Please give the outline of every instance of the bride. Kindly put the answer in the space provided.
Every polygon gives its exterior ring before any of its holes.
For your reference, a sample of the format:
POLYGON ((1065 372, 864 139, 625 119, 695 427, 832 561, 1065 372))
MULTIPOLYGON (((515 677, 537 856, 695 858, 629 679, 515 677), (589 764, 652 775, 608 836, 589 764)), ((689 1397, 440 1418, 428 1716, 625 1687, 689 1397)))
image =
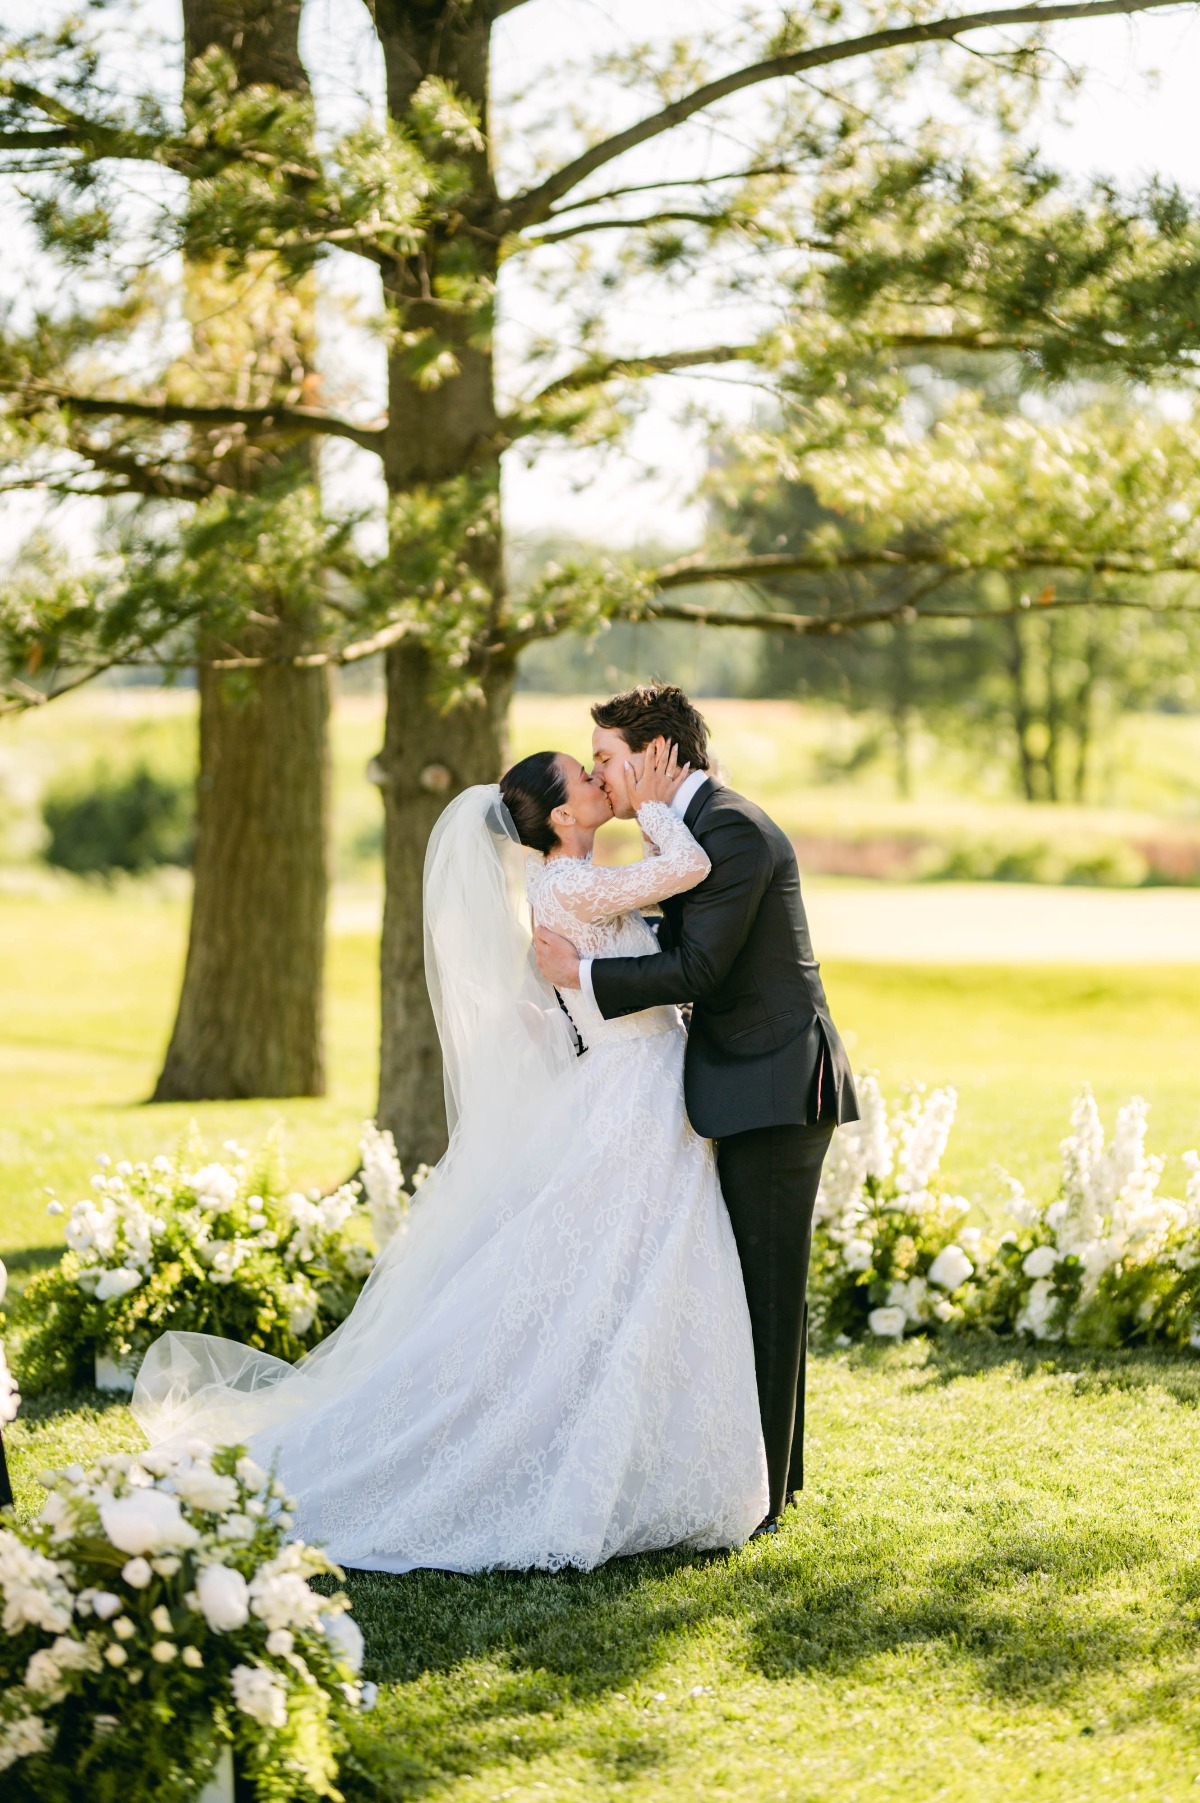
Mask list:
POLYGON ((735 1244, 718 1185, 713 1147, 690 1129, 683 1102, 684 1029, 676 1008, 658 1007, 607 1022, 579 990, 569 993, 570 1019, 537 971, 510 854, 525 845, 527 908, 589 956, 656 955, 656 938, 639 910, 700 883, 710 863, 669 803, 686 774, 663 746, 648 748, 631 789, 648 854, 634 865, 603 869, 590 861, 595 832, 613 813, 601 783, 566 754, 534 753, 496 784, 467 789, 446 808, 431 837, 425 869, 426 966, 444 1059, 450 1149, 417 1194, 408 1226, 382 1253, 351 1316, 296 1367, 218 1337, 169 1333, 152 1346, 138 1376, 132 1409, 151 1442, 245 1442, 297 1498, 296 1534, 324 1544, 339 1564, 376 1570, 592 1567, 613 1556, 684 1544, 699 1548, 740 1545, 767 1513, 767 1485, 750 1327, 735 1244))

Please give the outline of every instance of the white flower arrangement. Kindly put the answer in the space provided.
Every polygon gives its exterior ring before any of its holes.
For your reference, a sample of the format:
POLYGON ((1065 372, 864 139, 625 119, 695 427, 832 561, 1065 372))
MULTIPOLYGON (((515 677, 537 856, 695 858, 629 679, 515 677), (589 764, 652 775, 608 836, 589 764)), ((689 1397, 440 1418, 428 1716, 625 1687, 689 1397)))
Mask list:
POLYGON ((391 1136, 365 1125, 362 1144, 364 1183, 348 1182, 327 1195, 287 1190, 277 1142, 271 1137, 253 1158, 231 1143, 226 1163, 212 1160, 192 1133, 174 1154, 135 1164, 100 1158, 91 1196, 72 1206, 64 1224, 68 1249, 57 1267, 28 1284, 22 1310, 31 1327, 22 1346, 21 1375, 28 1391, 89 1383, 99 1358, 117 1373, 130 1372, 153 1340, 166 1329, 215 1333, 294 1361, 347 1316, 375 1259, 352 1225, 369 1215, 380 1248, 402 1228, 410 1199, 391 1136))
POLYGON ((860 1121, 837 1131, 825 1167, 816 1207, 810 1295, 818 1327, 833 1337, 898 1339, 909 1329, 956 1323, 965 1317, 976 1263, 966 1250, 962 1223, 969 1206, 963 1198, 944 1194, 939 1167, 955 1117, 957 1098, 952 1088, 911 1092, 903 1104, 889 1112, 877 1080, 868 1074, 859 1082, 860 1121))
POLYGON ((319 1574, 341 1575, 320 1551, 286 1539, 290 1503, 278 1484, 237 1447, 215 1451, 198 1443, 177 1456, 120 1454, 43 1475, 46 1500, 32 1524, 0 1528, 0 1772, 11 1803, 115 1792, 116 1773, 125 1803, 182 1803, 198 1794, 223 1746, 231 1743, 252 1792, 272 1799, 336 1797, 337 1764, 350 1714, 373 1701, 373 1687, 361 1683, 362 1639, 342 1594, 318 1594, 309 1581, 319 1574), (250 1536, 225 1531, 234 1520, 251 1523, 250 1536))
POLYGON ((815 1211, 811 1292, 817 1325, 833 1338, 899 1339, 906 1331, 972 1327, 1099 1345, 1158 1340, 1200 1351, 1200 1153, 1184 1154, 1188 1180, 1182 1201, 1158 1193, 1165 1161, 1146 1152, 1148 1104, 1136 1097, 1120 1107, 1112 1142, 1107 1141, 1092 1092, 1085 1089, 1073 1105, 1070 1132, 1061 1144, 1061 1194, 1045 1208, 1028 1197, 1019 1182, 1003 1174, 1007 1221, 994 1244, 985 1243, 983 1228, 964 1226, 965 1200, 944 1194, 939 1172, 955 1113, 955 1091, 916 1092, 890 1114, 876 1080, 868 1075, 859 1085, 863 1120, 836 1132, 815 1211))
POLYGON ((1190 1177, 1182 1201, 1158 1193, 1165 1162, 1146 1151, 1148 1105, 1135 1097, 1119 1108, 1113 1137, 1108 1143, 1092 1091, 1084 1089, 1073 1104, 1070 1131, 1060 1145, 1062 1178, 1059 1197, 1043 1209, 1010 1177, 1007 1210, 1013 1221, 995 1248, 986 1311, 992 1322, 1042 1341, 1065 1338, 1078 1343, 1112 1345, 1134 1340, 1190 1345, 1200 1319, 1200 1160, 1194 1151, 1183 1156, 1190 1177))

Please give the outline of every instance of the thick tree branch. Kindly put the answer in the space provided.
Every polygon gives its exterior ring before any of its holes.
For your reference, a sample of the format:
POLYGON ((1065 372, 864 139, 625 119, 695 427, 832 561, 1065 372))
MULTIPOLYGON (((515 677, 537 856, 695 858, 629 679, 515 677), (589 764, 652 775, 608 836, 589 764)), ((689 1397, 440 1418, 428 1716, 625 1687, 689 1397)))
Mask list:
POLYGON ((523 241, 515 253, 556 244, 579 236, 602 231, 648 229, 663 223, 677 222, 707 225, 719 224, 727 216, 718 210, 707 211, 693 210, 664 210, 647 216, 582 222, 523 241))
POLYGON ((652 115, 591 147, 535 186, 514 196, 505 206, 507 230, 545 222, 556 202, 598 169, 681 124, 699 112, 744 89, 799 72, 910 45, 951 41, 964 33, 1019 24, 1037 24, 1081 18, 1132 14, 1176 4, 1179 0, 1068 0, 1061 4, 1003 7, 900 26, 779 56, 739 69, 704 85, 652 115))
POLYGON ((515 413, 501 422, 501 432, 508 440, 537 431, 543 422, 537 414, 547 401, 561 395, 582 391, 620 378, 636 378, 753 358, 758 348, 754 344, 714 346, 639 356, 614 357, 589 361, 550 382, 515 413))
MULTIPOLYGON (((831 636, 877 624, 912 624, 919 620, 940 619, 973 620, 981 623, 1033 611, 1032 607, 1018 602, 1002 607, 945 606, 932 608, 915 606, 911 599, 834 615, 812 615, 772 612, 747 613, 679 604, 652 605, 646 617, 655 622, 666 621, 723 628, 762 630, 799 636, 831 636)), ((1135 597, 1105 594, 1101 596, 1055 596, 1037 606, 1038 613, 1085 607, 1111 607, 1164 615, 1200 612, 1200 601, 1161 603, 1135 597)))
POLYGON ((784 552, 709 562, 689 558, 664 567, 653 577, 656 588, 666 591, 712 582, 757 582, 774 577, 802 574, 828 574, 849 570, 924 568, 939 566, 966 574, 988 569, 1027 570, 1059 568, 1091 574, 1150 576, 1165 574, 1200 574, 1200 555, 1157 557, 1150 553, 1116 548, 1106 552, 1088 553, 1069 546, 1039 545, 1014 545, 987 558, 968 558, 931 545, 897 550, 849 550, 830 554, 814 552, 784 552))
POLYGON ((385 428, 382 422, 361 426, 317 409, 282 405, 253 408, 232 406, 145 402, 127 398, 84 395, 40 387, 32 391, 31 399, 53 401, 75 416, 127 418, 161 424, 187 424, 201 426, 241 425, 253 433, 333 436, 347 439, 374 453, 382 454, 385 428))
POLYGON ((784 164, 770 164, 703 177, 664 178, 654 181, 618 187, 592 195, 577 198, 560 207, 556 207, 549 217, 552 222, 570 213, 630 196, 672 188, 693 189, 768 176, 786 176, 793 173, 792 167, 784 164))

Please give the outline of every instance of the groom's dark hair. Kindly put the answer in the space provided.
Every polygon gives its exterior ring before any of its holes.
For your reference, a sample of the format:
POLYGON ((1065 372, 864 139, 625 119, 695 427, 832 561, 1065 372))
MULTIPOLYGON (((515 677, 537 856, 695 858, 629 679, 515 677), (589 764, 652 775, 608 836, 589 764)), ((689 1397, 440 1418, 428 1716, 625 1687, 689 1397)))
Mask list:
POLYGON ((590 715, 597 726, 619 732, 633 752, 640 752, 654 739, 662 737, 677 744, 680 764, 689 764, 693 770, 708 770, 707 725, 698 710, 682 689, 665 683, 653 682, 620 693, 592 707, 590 715))

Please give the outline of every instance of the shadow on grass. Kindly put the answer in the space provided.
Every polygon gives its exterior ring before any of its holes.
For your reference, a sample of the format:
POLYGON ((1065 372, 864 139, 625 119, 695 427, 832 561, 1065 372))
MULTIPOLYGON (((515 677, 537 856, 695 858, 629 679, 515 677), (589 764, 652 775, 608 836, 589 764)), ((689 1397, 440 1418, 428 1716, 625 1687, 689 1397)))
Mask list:
MULTIPOLYGON (((1080 1347, 963 1335, 924 1341, 925 1362, 912 1368, 903 1382, 908 1389, 947 1385, 961 1379, 984 1378, 1002 1369, 1025 1379, 1054 1376, 1073 1381, 1075 1395, 1158 1389, 1185 1406, 1200 1406, 1200 1359, 1168 1350, 1137 1348, 1094 1350, 1080 1347)), ((889 1355, 858 1348, 850 1356, 852 1363, 875 1364, 889 1355)))
POLYGON ((797 1518, 764 1550, 703 1558, 678 1554, 618 1561, 593 1574, 493 1574, 472 1579, 425 1572, 394 1579, 354 1573, 349 1585, 381 1678, 407 1682, 478 1661, 499 1662, 505 1674, 487 1695, 473 1700, 484 1712, 551 1708, 568 1694, 577 1701, 633 1687, 650 1676, 690 1634, 717 1634, 749 1668, 771 1679, 807 1674, 846 1675, 881 1656, 922 1647, 939 1659, 968 1662, 983 1688, 1010 1698, 1065 1694, 1094 1674, 1147 1654, 1157 1633, 1140 1613, 1096 1590, 1111 1575, 1155 1563, 1162 1554, 1152 1537, 1101 1528, 994 1535, 982 1521, 979 1544, 963 1556, 927 1561, 889 1517, 854 1518, 829 1508, 797 1518))

